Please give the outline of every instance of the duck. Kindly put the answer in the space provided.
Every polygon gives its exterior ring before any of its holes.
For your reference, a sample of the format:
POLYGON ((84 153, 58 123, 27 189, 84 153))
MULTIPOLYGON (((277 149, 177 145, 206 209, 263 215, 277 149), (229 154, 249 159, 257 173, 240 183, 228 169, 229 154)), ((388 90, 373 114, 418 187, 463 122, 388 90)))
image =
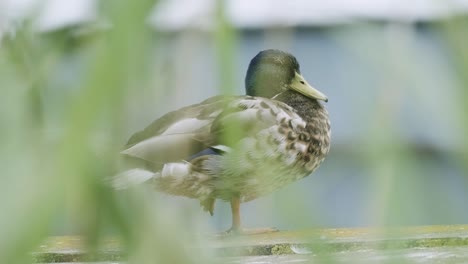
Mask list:
POLYGON ((312 174, 319 166, 328 154, 330 148, 331 132, 329 116, 322 102, 328 102, 328 98, 321 92, 311 86, 301 74, 299 62, 291 53, 274 49, 260 51, 250 62, 245 79, 246 95, 230 96, 215 96, 198 103, 167 113, 142 130, 132 135, 120 154, 131 165, 114 177, 114 188, 123 189, 133 184, 150 183, 157 191, 172 195, 198 199, 203 210, 213 215, 216 199, 231 203, 232 223, 226 233, 246 234, 263 232, 264 230, 250 232, 241 225, 240 204, 271 193, 282 187, 312 174))

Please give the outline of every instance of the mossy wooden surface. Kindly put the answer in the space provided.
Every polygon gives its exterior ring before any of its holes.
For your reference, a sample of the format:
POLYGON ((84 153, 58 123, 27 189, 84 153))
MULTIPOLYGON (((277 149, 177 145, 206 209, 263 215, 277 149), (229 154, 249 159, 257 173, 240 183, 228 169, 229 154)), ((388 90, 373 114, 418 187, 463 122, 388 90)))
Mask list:
MULTIPOLYGON (((206 246, 214 250, 219 257, 226 257, 235 263, 238 256, 244 256, 253 260, 267 257, 280 259, 279 255, 288 255, 293 259, 298 259, 292 255, 319 256, 324 254, 353 255, 359 255, 365 252, 374 256, 387 255, 392 252, 410 254, 407 256, 413 256, 412 252, 422 254, 421 249, 425 252, 450 252, 461 260, 468 261, 468 225, 453 225, 451 226, 429 226, 379 229, 375 228, 327 229, 316 230, 284 231, 262 235, 244 236, 216 237, 210 238, 206 246)), ((43 243, 34 255, 38 262, 68 262, 92 260, 100 260, 117 261, 123 259, 123 247, 117 239, 110 238, 102 243, 99 253, 85 254, 85 248, 82 240, 78 237, 62 236, 64 237, 52 237, 43 243)))

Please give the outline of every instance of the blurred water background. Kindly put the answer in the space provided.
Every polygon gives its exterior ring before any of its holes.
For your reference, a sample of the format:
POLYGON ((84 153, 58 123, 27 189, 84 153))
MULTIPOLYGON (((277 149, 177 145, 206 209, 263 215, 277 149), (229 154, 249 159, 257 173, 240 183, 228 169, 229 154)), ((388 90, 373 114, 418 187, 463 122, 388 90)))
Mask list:
POLYGON ((199 209, 198 201, 140 190, 118 193, 109 190, 102 179, 113 173, 116 154, 131 134, 167 112, 218 94, 243 94, 245 73, 250 59, 263 49, 275 48, 291 52, 299 59, 303 76, 331 99, 326 105, 332 124, 332 147, 329 157, 313 175, 265 197, 242 205, 242 217, 247 227, 274 227, 291 230, 322 227, 398 226, 468 223, 468 177, 468 1, 323 1, 253 1, 175 0, 157 1, 30 0, 14 1, 2 0, 0 4, 0 136, 0 163, 2 170, 0 181, 0 255, 9 263, 19 263, 29 258, 22 253, 32 250, 45 236, 65 234, 86 234, 93 249, 103 235, 116 234, 123 237, 130 249, 131 260, 154 259, 181 262, 197 262, 189 251, 181 253, 176 250, 181 242, 198 241, 199 235, 227 229, 231 222, 229 205, 218 201, 213 218, 199 209))

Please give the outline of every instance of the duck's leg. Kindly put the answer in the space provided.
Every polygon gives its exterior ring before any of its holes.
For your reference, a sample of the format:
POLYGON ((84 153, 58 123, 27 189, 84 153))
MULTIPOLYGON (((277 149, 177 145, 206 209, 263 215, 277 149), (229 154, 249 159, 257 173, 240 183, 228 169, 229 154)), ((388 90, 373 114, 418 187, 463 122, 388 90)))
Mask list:
POLYGON ((230 229, 226 231, 226 234, 233 234, 250 235, 266 233, 272 232, 276 232, 279 231, 275 228, 268 228, 248 229, 242 228, 241 224, 240 209, 240 199, 237 195, 231 199, 232 225, 230 229))
POLYGON ((230 232, 239 233, 242 231, 241 225, 240 210, 240 198, 236 196, 231 199, 231 205, 232 221, 232 225, 230 229, 229 230, 230 232))

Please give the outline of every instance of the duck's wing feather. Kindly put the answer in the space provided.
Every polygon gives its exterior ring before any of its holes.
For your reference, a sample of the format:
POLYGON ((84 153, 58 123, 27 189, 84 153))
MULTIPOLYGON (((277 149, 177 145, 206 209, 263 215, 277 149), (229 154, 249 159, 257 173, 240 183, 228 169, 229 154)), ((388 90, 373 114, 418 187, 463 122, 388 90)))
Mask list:
POLYGON ((202 152, 209 148, 217 148, 224 151, 233 145, 241 139, 254 134, 264 128, 276 124, 282 115, 288 115, 294 112, 289 106, 280 102, 264 98, 247 96, 233 96, 229 97, 219 96, 208 99, 199 104, 189 106, 167 114, 155 121, 146 128, 131 137, 126 148, 121 153, 128 156, 159 164, 183 160, 202 152))
POLYGON ((190 133, 206 125, 207 121, 211 120, 215 116, 221 112, 223 105, 232 100, 233 98, 222 96, 214 96, 198 104, 191 105, 168 113, 153 122, 143 130, 132 135, 128 141, 125 147, 127 149, 137 144, 153 137, 158 136, 173 134, 190 133))
POLYGON ((131 136, 121 154, 128 157, 140 159, 153 164, 163 164, 167 162, 176 161, 186 158, 208 147, 210 138, 202 135, 208 135, 210 130, 212 121, 221 113, 225 104, 233 100, 233 97, 217 96, 208 99, 198 104, 188 106, 166 114, 160 118, 156 120, 143 130, 138 132, 131 136))

